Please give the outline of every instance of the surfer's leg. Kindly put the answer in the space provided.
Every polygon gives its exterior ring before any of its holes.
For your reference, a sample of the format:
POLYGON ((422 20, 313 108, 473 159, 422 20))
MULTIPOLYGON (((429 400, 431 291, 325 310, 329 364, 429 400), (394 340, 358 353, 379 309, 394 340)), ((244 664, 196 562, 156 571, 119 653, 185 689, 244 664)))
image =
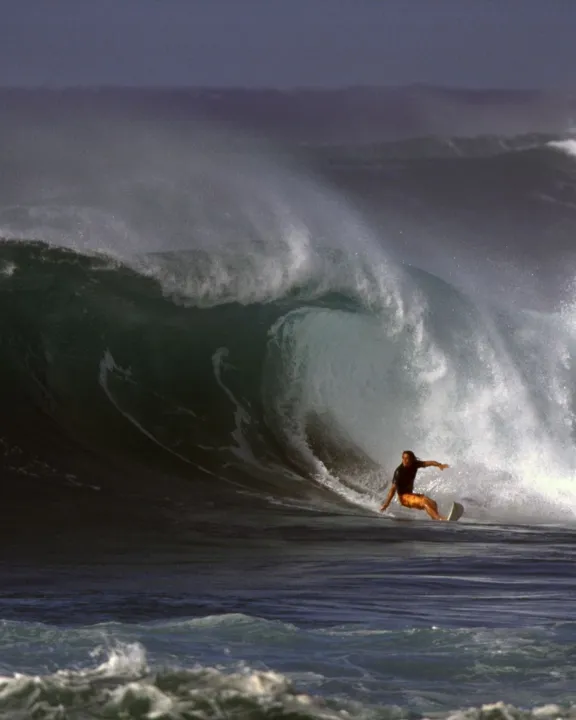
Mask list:
POLYGON ((399 497, 400 502, 403 506, 415 509, 425 510, 430 517, 436 520, 445 520, 445 518, 439 514, 437 504, 434 500, 424 495, 415 493, 406 493, 399 497))
POLYGON ((424 497, 425 509, 429 516, 436 520, 446 520, 447 518, 439 514, 437 503, 433 500, 426 496, 422 496, 424 497))

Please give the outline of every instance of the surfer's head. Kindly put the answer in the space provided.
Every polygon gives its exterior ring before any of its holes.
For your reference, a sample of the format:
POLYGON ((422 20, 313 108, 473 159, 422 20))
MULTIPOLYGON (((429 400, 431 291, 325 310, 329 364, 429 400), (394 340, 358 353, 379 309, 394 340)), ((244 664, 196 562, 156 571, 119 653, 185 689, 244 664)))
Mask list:
POLYGON ((413 451, 409 450, 405 450, 402 454, 402 464, 405 466, 409 466, 417 462, 417 459, 413 451))

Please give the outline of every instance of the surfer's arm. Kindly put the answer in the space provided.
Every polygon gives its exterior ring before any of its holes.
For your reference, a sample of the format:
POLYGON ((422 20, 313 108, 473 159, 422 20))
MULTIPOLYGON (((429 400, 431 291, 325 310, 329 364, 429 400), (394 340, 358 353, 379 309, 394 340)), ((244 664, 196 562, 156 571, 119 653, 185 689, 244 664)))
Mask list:
POLYGON ((380 511, 383 512, 385 511, 391 502, 396 492, 396 485, 394 481, 393 482, 391 486, 387 497, 385 501, 382 505, 380 511))
POLYGON ((436 467, 442 470, 449 468, 448 464, 439 463, 438 461, 432 460, 428 460, 426 461, 422 461, 422 466, 425 467, 436 467))

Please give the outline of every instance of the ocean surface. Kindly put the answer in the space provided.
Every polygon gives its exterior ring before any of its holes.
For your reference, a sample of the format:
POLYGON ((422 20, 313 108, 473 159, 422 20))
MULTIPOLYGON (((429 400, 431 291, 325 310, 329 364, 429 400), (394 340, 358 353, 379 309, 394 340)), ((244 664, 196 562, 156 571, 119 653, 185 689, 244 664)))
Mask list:
POLYGON ((511 720, 517 718, 576 718, 576 307, 574 299, 576 216, 576 141, 572 135, 505 137, 422 137, 369 145, 281 147, 222 128, 127 122, 108 117, 99 123, 17 126, 0 140, 0 478, 0 718, 291 718, 511 720), (451 466, 419 471, 417 489, 431 494, 445 513, 455 499, 466 507, 459 523, 437 523, 394 502, 385 515, 377 512, 404 449, 451 466))

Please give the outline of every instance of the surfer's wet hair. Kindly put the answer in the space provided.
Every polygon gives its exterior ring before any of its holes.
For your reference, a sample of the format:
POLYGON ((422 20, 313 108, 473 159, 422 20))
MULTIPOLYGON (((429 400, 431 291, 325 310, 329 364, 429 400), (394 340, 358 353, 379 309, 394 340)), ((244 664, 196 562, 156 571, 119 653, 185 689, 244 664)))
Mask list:
POLYGON ((404 455, 408 455, 412 463, 417 462, 417 458, 414 452, 410 450, 404 450, 402 454, 404 457, 404 455))

